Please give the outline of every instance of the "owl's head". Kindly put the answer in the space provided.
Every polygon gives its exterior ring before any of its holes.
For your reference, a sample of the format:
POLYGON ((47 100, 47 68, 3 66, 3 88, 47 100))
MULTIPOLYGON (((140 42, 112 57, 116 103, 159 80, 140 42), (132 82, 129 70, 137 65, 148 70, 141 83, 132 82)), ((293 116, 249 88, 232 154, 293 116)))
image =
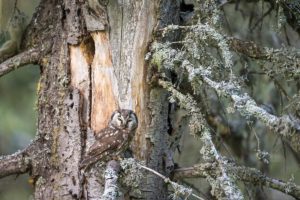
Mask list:
POLYGON ((138 125, 138 120, 136 115, 132 110, 124 109, 120 109, 113 112, 109 125, 110 127, 118 129, 125 129, 129 131, 132 131, 136 129, 138 125))

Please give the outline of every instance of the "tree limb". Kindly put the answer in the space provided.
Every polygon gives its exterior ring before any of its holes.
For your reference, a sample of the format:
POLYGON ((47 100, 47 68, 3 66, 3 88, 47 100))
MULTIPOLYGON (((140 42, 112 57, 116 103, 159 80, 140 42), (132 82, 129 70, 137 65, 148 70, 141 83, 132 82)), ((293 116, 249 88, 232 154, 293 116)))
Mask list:
POLYGON ((139 164, 140 167, 158 176, 163 179, 164 179, 165 182, 171 185, 176 192, 175 193, 179 192, 180 193, 184 194, 186 196, 186 200, 188 196, 192 196, 198 199, 202 200, 204 199, 192 193, 192 190, 180 185, 179 184, 172 181, 167 177, 152 169, 145 166, 139 164))
POLYGON ((40 48, 33 48, 20 53, 8 59, 2 63, 0 65, 0 77, 10 72, 27 64, 36 64, 39 60, 41 56, 41 52, 42 52, 40 48))
MULTIPOLYGON (((154 62, 157 61, 162 62, 157 65, 163 65, 167 69, 177 67, 178 61, 182 62, 180 66, 187 71, 190 82, 196 82, 200 85, 204 82, 218 93, 231 99, 234 104, 235 109, 241 113, 245 117, 249 119, 253 117, 263 122, 268 127, 280 136, 282 136, 291 146, 296 152, 300 152, 300 121, 293 117, 286 115, 278 117, 269 113, 265 110, 257 105, 257 104, 245 91, 244 93, 238 83, 233 80, 236 80, 232 72, 231 65, 232 54, 228 51, 227 44, 219 44, 219 48, 222 49, 222 55, 223 53, 225 68, 230 68, 230 81, 223 81, 217 82, 210 78, 213 72, 209 67, 201 66, 194 67, 193 63, 186 59, 186 54, 192 55, 194 54, 192 44, 188 42, 184 43, 186 48, 186 52, 180 50, 178 51, 169 47, 168 44, 164 45, 158 44, 153 45, 152 47, 155 53, 152 55, 154 62), (170 55, 176 55, 173 59, 170 55)), ((194 32, 198 38, 201 31, 206 32, 213 38, 218 41, 223 37, 212 28, 201 24, 200 25, 188 26, 168 26, 163 31, 182 29, 194 30, 194 32)), ((275 53, 272 57, 272 62, 279 58, 278 63, 281 56, 287 55, 287 51, 271 50, 269 54, 275 53)), ((295 50, 295 54, 289 58, 290 61, 295 62, 294 58, 299 59, 300 63, 300 53, 295 50)), ((252 52, 261 51, 257 49, 252 52)), ((251 48, 255 49, 255 45, 251 48)))
POLYGON ((227 168, 222 157, 217 150, 212 140, 210 130, 206 127, 206 123, 201 112, 192 96, 183 94, 178 91, 173 87, 171 83, 163 80, 158 80, 159 85, 166 89, 171 93, 173 98, 178 100, 180 106, 190 112, 191 117, 190 122, 190 128, 192 133, 196 134, 200 134, 200 137, 203 143, 203 146, 200 152, 203 156, 203 159, 207 161, 215 161, 217 164, 217 168, 219 171, 219 176, 212 177, 209 174, 205 177, 212 187, 212 194, 219 199, 243 199, 242 193, 237 186, 232 178, 227 175, 227 168))
MULTIPOLYGON (((295 184, 291 182, 285 182, 277 179, 271 178, 266 176, 258 170, 254 168, 250 168, 242 166, 239 166, 233 163, 227 163, 228 172, 230 176, 234 177, 240 181, 247 182, 260 186, 262 185, 282 192, 292 196, 299 199, 300 193, 300 187, 295 184)), ((176 180, 184 178, 195 178, 200 177, 205 178, 207 173, 211 174, 213 176, 217 176, 215 169, 217 169, 213 163, 207 163, 203 164, 197 164, 191 167, 175 169, 174 174, 174 179, 176 180)))
MULTIPOLYGON (((120 193, 120 189, 118 186, 118 180, 120 169, 120 165, 117 161, 113 160, 112 160, 108 162, 107 165, 105 172, 105 186, 104 190, 103 195, 101 198, 101 200, 111 200, 120 199, 121 194, 120 193)), ((121 199, 123 199, 122 197, 121 199)))
POLYGON ((216 82, 212 80, 208 77, 209 72, 202 67, 195 68, 190 64, 186 62, 183 66, 187 71, 189 75, 191 80, 199 81, 203 81, 217 92, 222 95, 229 97, 233 101, 235 109, 241 113, 244 116, 248 118, 253 117, 257 118, 261 121, 272 130, 276 133, 281 136, 288 141, 291 146, 295 151, 300 152, 300 122, 290 116, 285 115, 280 117, 278 117, 269 113, 265 110, 257 105, 255 101, 246 93, 243 93, 238 85, 234 82, 226 82, 224 81, 220 82, 216 82))
POLYGON ((25 173, 30 169, 31 165, 31 160, 28 154, 26 154, 26 150, 24 151, 15 153, 15 154, 0 157, 0 178, 14 174, 20 174, 25 173))
POLYGON ((24 149, 15 153, 10 155, 0 156, 0 178, 15 174, 22 174, 30 171, 34 176, 38 175, 38 173, 40 165, 44 163, 43 161, 45 156, 45 152, 48 149, 44 148, 44 143, 40 139, 42 138, 37 138, 24 149))
POLYGON ((260 47, 255 43, 252 41, 245 41, 232 37, 227 37, 227 39, 230 49, 243 54, 251 58, 258 59, 264 59, 264 60, 268 58, 267 54, 264 49, 260 47))
MULTIPOLYGON (((210 36, 214 38, 218 43, 216 47, 223 51, 224 57, 225 66, 228 66, 228 60, 232 63, 231 58, 226 61, 226 59, 229 55, 229 49, 233 51, 237 52, 254 59, 258 59, 267 62, 273 63, 273 65, 262 65, 262 69, 266 72, 266 74, 284 75, 288 77, 298 77, 300 72, 298 64, 300 61, 300 54, 299 50, 291 48, 285 48, 275 49, 266 47, 262 47, 258 45, 252 41, 245 41, 232 37, 225 36, 220 34, 215 30, 209 26, 201 24, 196 24, 198 25, 186 26, 171 25, 161 30, 164 34, 168 31, 172 30, 172 31, 180 29, 189 30, 193 32, 197 38, 201 38, 202 32, 208 32, 210 36)), ((187 38, 183 41, 180 42, 186 46, 192 46, 191 40, 187 38)), ((213 46, 216 44, 212 44, 213 46)))
POLYGON ((269 64, 260 65, 262 69, 265 73, 271 77, 275 75, 284 75, 288 77, 298 77, 300 72, 299 70, 299 66, 297 65, 300 61, 300 54, 299 50, 285 47, 286 48, 275 49, 266 47, 262 47, 258 45, 252 41, 245 41, 232 37, 226 37, 227 42, 231 50, 237 52, 254 59, 257 59, 272 63, 268 65, 269 64))
MULTIPOLYGON (((177 183, 172 181, 166 176, 153 169, 148 167, 136 160, 132 158, 127 158, 129 159, 125 159, 121 160, 121 165, 123 172, 123 180, 127 178, 129 181, 128 183, 124 182, 125 183, 129 186, 135 185, 133 183, 133 182, 137 183, 139 186, 140 182, 140 179, 144 179, 145 175, 144 170, 145 170, 164 180, 165 183, 170 185, 173 189, 174 190, 173 194, 169 195, 174 198, 171 199, 182 199, 182 197, 187 200, 189 196, 192 196, 198 199, 202 200, 204 199, 200 197, 193 193, 193 190, 177 183)), ((139 198, 137 199, 141 199, 143 198, 139 198)), ((147 188, 142 188, 145 189, 147 188)))

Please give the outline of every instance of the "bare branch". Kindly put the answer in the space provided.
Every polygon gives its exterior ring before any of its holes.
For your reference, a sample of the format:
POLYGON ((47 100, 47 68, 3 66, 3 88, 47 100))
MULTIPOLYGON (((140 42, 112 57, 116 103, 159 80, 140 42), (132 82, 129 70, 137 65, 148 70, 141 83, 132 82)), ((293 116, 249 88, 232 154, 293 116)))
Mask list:
POLYGON ((35 64, 39 61, 41 54, 41 49, 37 48, 33 48, 35 49, 30 49, 25 51, 10 58, 0 64, 0 77, 10 72, 27 64, 35 64))
MULTIPOLYGON (((136 182, 139 186, 140 184, 140 180, 144 178, 145 178, 144 171, 143 173, 141 169, 147 170, 148 171, 164 180, 165 183, 170 185, 174 190, 174 193, 169 196, 173 196, 173 199, 182 199, 177 197, 184 197, 184 199, 186 199, 190 196, 192 196, 198 199, 203 200, 202 198, 192 193, 193 190, 184 186, 174 182, 164 175, 163 175, 155 170, 148 167, 142 164, 138 161, 132 158, 127 158, 129 159, 125 159, 121 160, 121 166, 124 172, 123 177, 123 181, 126 176, 131 183, 136 182)), ((128 186, 132 186, 133 185, 128 185, 128 186)), ((125 183, 129 184, 129 182, 125 183)))
MULTIPOLYGON (((300 187, 295 184, 291 182, 285 182, 277 179, 271 178, 266 176, 258 170, 254 168, 250 168, 242 166, 237 166, 236 164, 227 162, 228 173, 232 176, 236 178, 241 181, 251 183, 255 185, 268 187, 282 192, 292 196, 299 199, 300 193, 300 187)), ((203 164, 197 164, 192 167, 175 169, 174 174, 174 179, 176 180, 184 178, 193 178, 200 177, 205 178, 207 173, 211 174, 213 176, 217 176, 216 171, 215 165, 212 163, 207 163, 203 164)))
POLYGON ((14 154, 1 157, 0 158, 0 178, 14 174, 20 174, 25 173, 30 169, 31 163, 30 158, 23 150, 22 152, 18 152, 14 154))
POLYGON ((175 169, 174 172, 173 170, 174 174, 173 179, 176 180, 178 180, 186 178, 206 178, 207 174, 207 172, 212 170, 214 168, 212 163, 199 163, 201 164, 197 164, 191 167, 187 167, 175 169))
POLYGON ((17 152, 11 155, 1 156, 0 159, 0 178, 14 174, 22 174, 30 171, 33 175, 37 175, 37 170, 40 164, 42 164, 44 159, 45 159, 45 153, 48 149, 44 148, 44 144, 40 139, 42 138, 38 138, 35 140, 27 146, 24 150, 20 151, 17 152))

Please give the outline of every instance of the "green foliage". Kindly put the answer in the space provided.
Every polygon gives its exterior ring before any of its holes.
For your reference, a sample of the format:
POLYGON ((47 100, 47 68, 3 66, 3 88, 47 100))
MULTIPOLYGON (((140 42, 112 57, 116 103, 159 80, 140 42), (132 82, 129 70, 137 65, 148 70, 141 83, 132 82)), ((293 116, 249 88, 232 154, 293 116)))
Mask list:
POLYGON ((2 116, 0 123, 0 137, 2 137, 1 142, 2 144, 0 145, 2 153, 13 153, 16 148, 24 147, 26 143, 28 143, 30 138, 31 138, 35 135, 36 121, 36 111, 34 110, 35 106, 36 98, 36 87, 39 76, 39 71, 38 67, 28 66, 9 74, 5 76, 0 79, 0 112, 2 116), (26 142, 22 141, 22 136, 26 142))

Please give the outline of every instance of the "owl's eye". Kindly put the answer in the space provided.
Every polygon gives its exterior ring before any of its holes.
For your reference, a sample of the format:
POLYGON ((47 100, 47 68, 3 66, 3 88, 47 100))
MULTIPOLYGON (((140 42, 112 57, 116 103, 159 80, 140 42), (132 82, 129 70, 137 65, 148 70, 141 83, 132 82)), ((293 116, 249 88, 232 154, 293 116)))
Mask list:
POLYGON ((122 121, 121 117, 116 118, 120 121, 122 121))
POLYGON ((132 119, 128 119, 128 122, 132 122, 132 119))

